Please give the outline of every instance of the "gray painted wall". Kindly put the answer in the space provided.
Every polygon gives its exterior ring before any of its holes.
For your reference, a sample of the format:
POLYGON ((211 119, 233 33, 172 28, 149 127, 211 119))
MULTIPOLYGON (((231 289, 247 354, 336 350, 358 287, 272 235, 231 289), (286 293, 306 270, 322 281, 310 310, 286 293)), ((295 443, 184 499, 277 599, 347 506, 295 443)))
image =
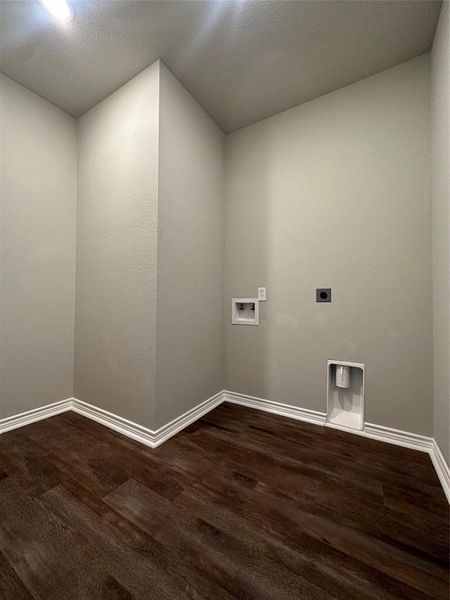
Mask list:
POLYGON ((449 233, 450 227, 449 213, 450 181, 450 120, 449 116, 450 106, 450 26, 449 3, 445 1, 443 5, 431 56, 432 72, 431 86, 432 110, 432 191, 433 213, 433 291, 434 329, 433 333, 434 345, 434 436, 448 464, 450 464, 450 451, 449 447, 450 431, 449 409, 450 401, 449 376, 450 366, 449 349, 450 327, 449 319, 450 305, 449 299, 450 253, 449 233))
POLYGON ((223 355, 223 237, 224 205, 223 196, 224 134, 165 66, 161 63, 160 96, 160 129, 158 234, 157 362, 156 424, 158 428, 224 388, 223 355))
POLYGON ((78 192, 75 369, 74 394, 77 398, 146 426, 152 426, 154 419, 156 315, 158 161, 159 63, 155 63, 81 118, 79 122, 79 179, 78 192))
POLYGON ((432 429, 431 211, 429 161, 429 56, 423 56, 239 131, 227 137, 225 267, 226 353, 227 389, 320 411, 326 411, 326 362, 328 358, 362 362, 367 366, 366 421, 430 436, 432 429), (268 287, 268 302, 261 304, 261 327, 230 325, 230 299, 234 296, 255 296, 258 285, 268 287), (332 304, 315 304, 315 287, 332 287, 334 299, 332 304))
POLYGON ((73 373, 76 180, 76 126, 75 119, 6 77, 0 74, 0 418, 5 417, 68 398, 72 396, 73 373))
POLYGON ((162 64, 157 62, 79 120, 79 178, 77 244, 77 274, 74 394, 77 398, 151 428, 159 427, 223 388, 223 161, 224 135, 194 100, 162 64), (199 313, 201 303, 208 305, 206 315, 199 313))
MULTIPOLYGON (((162 425, 224 387, 222 317, 224 135, 165 67, 157 62, 79 120, 79 154, 77 280, 74 392, 72 386, 75 246, 76 136, 74 119, 8 79, 0 75, 1 163, 1 395, 0 418, 72 396, 153 428, 162 425)), ((326 410, 325 366, 327 357, 367 362, 367 421, 429 435, 432 431, 431 306, 431 231, 428 141, 429 113, 429 64, 426 55, 230 135, 226 143, 226 259, 225 264, 226 388, 316 410, 326 410), (254 295, 260 285, 268 286, 268 303, 263 303, 260 328, 230 326, 229 301, 232 295, 254 295), (333 286, 334 302, 330 305, 314 304, 315 286, 333 286)), ((442 134, 448 126, 448 68, 442 20, 433 53, 434 164, 435 346, 435 435, 448 458, 448 334, 448 288, 448 170, 448 142, 442 134)))

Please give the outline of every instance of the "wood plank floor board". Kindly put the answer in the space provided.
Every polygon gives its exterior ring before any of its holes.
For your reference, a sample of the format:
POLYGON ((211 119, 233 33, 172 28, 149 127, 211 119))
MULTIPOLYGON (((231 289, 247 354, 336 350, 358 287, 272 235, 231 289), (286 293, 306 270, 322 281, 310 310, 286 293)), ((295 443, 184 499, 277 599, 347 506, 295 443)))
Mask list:
POLYGON ((4 473, 10 476, 14 475, 16 479, 24 490, 32 494, 38 494, 57 485, 60 479, 60 475, 54 465, 46 459, 44 449, 33 441, 26 433, 23 429, 18 429, 16 434, 9 433, 0 436, 0 467, 4 473))
POLYGON ((308 553, 299 551, 299 546, 290 546, 253 521, 247 520, 241 512, 232 510, 230 505, 221 505, 216 495, 204 486, 198 485, 193 488, 187 490, 175 500, 176 508, 180 510, 187 510, 193 515, 199 516, 219 529, 245 543, 250 540, 252 546, 276 558, 276 562, 283 565, 295 573, 301 573, 303 578, 324 589, 330 597, 363 599, 384 597, 382 591, 375 584, 369 589, 361 584, 361 579, 355 576, 345 556, 334 553, 321 542, 316 543, 316 553, 312 548, 316 540, 303 538, 302 549, 308 549, 308 553), (316 560, 310 560, 313 553, 316 560))
MULTIPOLYGON (((276 597, 282 599, 294 597, 295 593, 313 599, 323 599, 327 597, 323 591, 284 567, 282 563, 275 563, 255 544, 253 539, 247 540, 240 539, 234 530, 230 533, 214 525, 197 513, 191 513, 168 501, 158 497, 147 487, 131 480, 105 498, 106 502, 114 507, 147 533, 151 534, 161 541, 170 539, 172 549, 180 561, 183 556, 189 556, 193 541, 204 559, 224 568, 232 577, 233 585, 239 584, 241 594, 244 589, 251 593, 245 597, 268 599, 276 597)), ((191 563, 191 569, 197 566, 191 563)))
POLYGON ((325 600, 410 600, 449 599, 449 507, 428 455, 408 449, 234 405, 224 404, 153 450, 70 411, 0 436, 0 599, 94 600, 104 598, 130 600, 325 600))
POLYGON ((167 561, 161 560, 161 555, 166 556, 166 550, 136 527, 86 491, 78 491, 78 497, 61 485, 43 495, 43 502, 65 522, 78 531, 85 539, 85 544, 95 551, 104 568, 114 573, 115 578, 132 593, 134 598, 144 600, 148 598, 167 600, 174 598, 188 598, 179 582, 166 571, 167 561))
MULTIPOLYGON (((108 537, 113 536, 118 547, 125 546, 144 554, 144 558, 151 556, 151 560, 157 562, 163 579, 165 572, 171 579, 171 586, 178 585, 184 591, 171 592, 169 597, 178 598, 203 598, 225 600, 236 597, 226 589, 232 585, 234 591, 239 591, 239 597, 246 598, 255 597, 247 591, 247 586, 241 586, 230 578, 220 565, 216 565, 208 560, 198 545, 183 546, 185 552, 177 553, 177 549, 183 541, 180 537, 178 528, 168 527, 166 522, 161 519, 161 510, 160 506, 164 499, 155 493, 150 509, 147 513, 153 521, 148 534, 142 529, 135 526, 132 521, 125 518, 111 508, 107 502, 100 502, 92 496, 88 497, 84 490, 81 499, 110 525, 109 533, 104 531, 100 535, 108 537), (158 531, 164 527, 162 542, 158 542, 158 531), (173 543, 167 543, 170 535, 174 537, 173 543)), ((81 511, 71 509, 68 513, 72 518, 81 511)), ((65 510, 72 503, 67 500, 60 506, 65 510)), ((149 593, 145 592, 137 597, 147 598, 149 593)), ((46 494, 46 499, 53 495, 52 491, 46 494)), ((80 497, 80 488, 74 491, 80 497)), ((82 529, 86 528, 83 523, 82 529)), ((95 528, 98 529, 98 522, 95 528)))
POLYGON ((5 557, 1 551, 0 554, 0 598, 3 600, 32 600, 33 598, 26 588, 21 580, 5 557))
POLYGON ((1 517, 0 536, 0 550, 13 568, 33 598, 51 600, 71 600, 75 598, 96 599, 132 599, 131 595, 119 585, 109 573, 101 569, 95 555, 89 552, 79 536, 69 529, 50 512, 45 509, 38 500, 31 497, 22 490, 18 484, 8 477, 0 482, 0 513, 1 517))
MULTIPOLYGON (((419 583, 419 589, 435 591, 434 580, 446 580, 446 571, 433 561, 421 560, 416 556, 413 561, 408 553, 349 527, 342 527, 338 513, 335 521, 331 512, 328 517, 314 515, 315 504, 309 500, 300 508, 298 502, 274 489, 268 488, 263 484, 257 489, 265 494, 247 494, 242 490, 238 491, 230 486, 227 480, 220 478, 210 471, 204 479, 204 485, 215 492, 217 502, 234 508, 247 518, 261 523, 264 528, 272 534, 278 535, 291 545, 300 547, 303 534, 332 546, 339 551, 352 555, 357 552, 359 561, 364 561, 367 565, 376 564, 383 573, 395 576, 407 584, 419 583)), ((440 586, 441 596, 445 598, 446 584, 440 586)))
MULTIPOLYGON (((341 481, 345 480, 347 475, 355 483, 355 476, 359 475, 360 481, 370 480, 378 482, 396 483, 399 476, 414 487, 419 482, 421 493, 430 487, 432 494, 440 486, 433 469, 430 469, 431 462, 429 456, 421 452, 408 450, 412 454, 410 461, 398 459, 393 462, 392 458, 386 457, 385 444, 374 440, 364 440, 372 443, 372 452, 368 453, 361 452, 361 448, 356 446, 343 452, 342 447, 343 443, 333 441, 329 444, 326 437, 321 439, 319 443, 310 443, 309 448, 300 450, 294 440, 287 440, 272 434, 266 437, 263 432, 252 432, 251 426, 236 438, 235 445, 240 447, 240 451, 260 452, 264 454, 273 455, 274 460, 284 463, 292 461, 333 477, 336 473, 341 481), (384 456, 377 456, 376 450, 384 450, 384 456)), ((204 433, 209 436, 214 436, 227 442, 227 435, 216 429, 211 429, 204 433)), ((333 435, 336 430, 327 429, 333 435)))

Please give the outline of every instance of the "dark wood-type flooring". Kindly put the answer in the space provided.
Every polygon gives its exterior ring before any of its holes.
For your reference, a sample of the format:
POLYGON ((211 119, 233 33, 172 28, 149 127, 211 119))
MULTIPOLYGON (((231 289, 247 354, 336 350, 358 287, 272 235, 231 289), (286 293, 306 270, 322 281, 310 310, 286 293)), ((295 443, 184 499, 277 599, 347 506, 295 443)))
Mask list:
POLYGON ((254 600, 411 599, 448 599, 449 518, 448 505, 427 454, 225 403, 154 451, 70 411, 0 436, 0 596, 1 600, 168 599, 254 600))

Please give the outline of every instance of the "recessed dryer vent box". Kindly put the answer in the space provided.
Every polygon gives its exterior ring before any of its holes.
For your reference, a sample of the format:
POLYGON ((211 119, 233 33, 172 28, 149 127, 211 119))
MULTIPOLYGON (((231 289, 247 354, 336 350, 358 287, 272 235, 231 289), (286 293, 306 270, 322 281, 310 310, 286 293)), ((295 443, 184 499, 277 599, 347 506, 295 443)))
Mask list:
POLYGON ((327 385, 328 388, 327 399, 328 408, 327 413, 327 425, 333 427, 345 429, 363 430, 364 426, 365 364, 342 361, 328 360, 327 385))
POLYGON ((232 298, 232 324, 249 325, 259 325, 259 302, 257 298, 232 298))

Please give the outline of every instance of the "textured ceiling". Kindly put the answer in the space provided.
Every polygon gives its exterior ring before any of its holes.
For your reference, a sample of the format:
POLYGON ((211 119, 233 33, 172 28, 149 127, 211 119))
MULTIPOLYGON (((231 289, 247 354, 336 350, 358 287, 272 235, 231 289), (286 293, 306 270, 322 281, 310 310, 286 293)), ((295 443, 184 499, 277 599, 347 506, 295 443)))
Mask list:
POLYGON ((196 1, 73 0, 75 19, 65 27, 55 22, 36 0, 0 0, 0 71, 77 117, 85 112, 158 58, 162 58, 165 63, 224 130, 228 132, 299 104, 426 52, 430 49, 441 3, 432 0, 370 1, 290 1, 240 0, 196 1))

